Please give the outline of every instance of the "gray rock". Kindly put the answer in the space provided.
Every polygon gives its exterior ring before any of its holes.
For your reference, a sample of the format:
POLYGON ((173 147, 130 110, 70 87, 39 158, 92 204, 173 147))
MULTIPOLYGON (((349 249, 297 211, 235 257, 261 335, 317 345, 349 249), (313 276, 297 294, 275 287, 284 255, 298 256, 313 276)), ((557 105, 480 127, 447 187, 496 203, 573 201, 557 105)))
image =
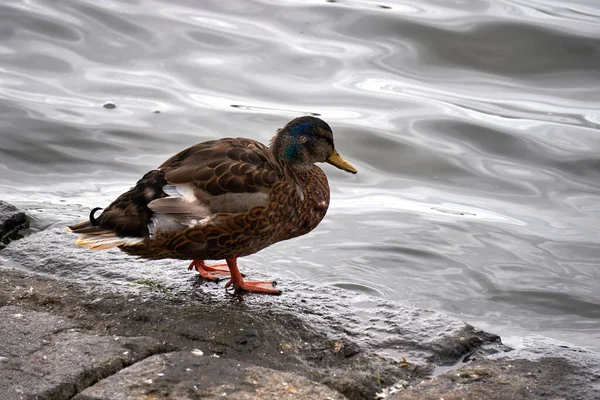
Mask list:
MULTIPOLYGON (((286 279, 283 296, 274 297, 256 295, 240 296, 225 292, 223 285, 198 280, 196 274, 187 271, 185 263, 167 260, 155 261, 137 260, 118 251, 93 252, 71 244, 75 236, 58 229, 49 229, 12 243, 0 255, 10 259, 10 264, 35 272, 66 278, 73 285, 64 298, 58 297, 55 289, 47 286, 58 284, 31 278, 29 283, 37 288, 34 298, 26 301, 49 302, 70 315, 76 306, 86 310, 77 314, 80 320, 100 331, 108 330, 122 336, 148 335, 165 342, 179 350, 198 348, 206 352, 272 369, 299 374, 313 381, 324 383, 350 398, 372 398, 376 392, 400 379, 414 380, 423 378, 438 365, 452 364, 486 344, 504 351, 498 336, 478 330, 444 314, 405 306, 331 287, 316 287, 286 279), (74 282, 93 284, 95 293, 76 288, 74 282), (409 368, 400 362, 403 356, 410 362, 409 368)), ((254 279, 266 279, 259 271, 250 271, 254 279)))
POLYGON ((14 206, 1 200, 0 201, 0 250, 12 240, 19 238, 19 231, 28 228, 29 224, 25 213, 14 206))
MULTIPOLYGON (((224 395, 236 398, 328 398, 371 399, 375 397, 419 399, 439 398, 450 399, 525 399, 562 398, 594 399, 599 390, 600 368, 598 355, 534 343, 527 350, 509 351, 495 335, 480 331, 451 317, 329 287, 317 287, 286 280, 282 297, 227 294, 220 285, 199 280, 178 261, 141 261, 117 251, 94 252, 72 245, 73 236, 60 229, 50 229, 10 243, 0 254, 0 342, 5 344, 0 350, 0 398, 34 398, 67 399, 79 393, 79 399, 159 397, 184 398, 208 398, 224 395), (450 371, 429 380, 430 374, 441 372, 440 365, 447 365, 450 371), (489 355, 519 357, 508 360, 489 360, 489 355), (473 360, 460 369, 451 370, 466 360, 473 360)), ((266 279, 259 271, 250 271, 253 277, 266 279)))
POLYGON ((343 395, 321 384, 316 383, 297 375, 260 367, 230 359, 223 359, 208 355, 204 355, 198 350, 155 355, 129 367, 85 390, 73 398, 73 400, 135 400, 143 398, 178 399, 199 399, 214 400, 223 398, 240 400, 251 399, 279 400, 294 399, 346 399, 343 395))
POLYGON ((464 367, 439 376, 414 386, 405 388, 397 388, 397 393, 389 397, 390 400, 421 400, 438 399, 453 400, 457 399, 472 400, 486 399, 491 400, 523 400, 546 399, 556 400, 563 399, 586 399, 591 400, 598 399, 599 388, 594 386, 593 382, 598 382, 600 376, 586 368, 582 368, 565 358, 544 357, 534 361, 522 359, 479 360, 464 367))
MULTIPOLYGON (((499 337, 474 328, 457 319, 441 313, 402 305, 332 287, 310 285, 286 279, 283 295, 278 298, 252 295, 245 297, 245 301, 253 308, 253 313, 287 313, 303 320, 296 325, 307 325, 336 341, 347 343, 342 350, 347 356, 364 349, 385 353, 397 359, 404 357, 417 361, 442 365, 452 364, 485 343, 500 343, 499 337)), ((157 295, 179 296, 186 298, 192 296, 211 312, 216 301, 222 307, 229 304, 231 297, 222 287, 212 282, 196 281, 197 275, 186 270, 187 263, 177 260, 142 260, 130 257, 117 249, 105 251, 92 251, 72 244, 75 235, 56 228, 40 232, 13 243, 4 250, 2 255, 29 271, 44 273, 81 282, 93 282, 101 285, 109 291, 139 291, 139 282, 153 286, 157 295)), ((255 279, 269 279, 258 271, 245 270, 255 279)))
POLYGON ((43 312, 38 312, 15 306, 0 307, 0 344, 0 398, 5 399, 69 399, 80 391, 97 381, 113 374, 124 367, 160 351, 165 351, 164 346, 150 338, 124 338, 100 335, 81 329, 77 323, 67 318, 43 312))

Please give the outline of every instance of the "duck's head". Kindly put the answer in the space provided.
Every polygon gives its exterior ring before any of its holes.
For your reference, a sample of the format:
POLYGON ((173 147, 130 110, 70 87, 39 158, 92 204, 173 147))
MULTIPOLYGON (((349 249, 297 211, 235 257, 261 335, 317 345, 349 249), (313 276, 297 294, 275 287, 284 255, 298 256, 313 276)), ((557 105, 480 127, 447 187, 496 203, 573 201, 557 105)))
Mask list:
POLYGON ((279 160, 284 162, 294 168, 301 170, 307 169, 317 162, 327 162, 345 171, 356 174, 357 170, 339 155, 334 146, 333 137, 333 132, 327 123, 318 118, 307 116, 303 116, 290 121, 286 126, 279 130, 273 139, 271 145, 271 149, 273 153, 279 160))

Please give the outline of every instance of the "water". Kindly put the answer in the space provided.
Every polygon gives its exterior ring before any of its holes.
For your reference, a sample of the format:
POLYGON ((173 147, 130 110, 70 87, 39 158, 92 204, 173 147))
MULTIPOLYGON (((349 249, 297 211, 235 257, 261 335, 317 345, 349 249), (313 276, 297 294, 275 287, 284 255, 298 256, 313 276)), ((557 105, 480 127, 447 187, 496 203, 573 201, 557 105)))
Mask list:
POLYGON ((62 225, 86 216, 90 208, 105 205, 173 153, 200 141, 225 136, 244 136, 267 142, 276 129, 297 115, 317 113, 334 128, 337 150, 360 170, 355 177, 324 165, 332 187, 332 204, 326 220, 310 235, 274 246, 244 260, 242 265, 274 273, 282 284, 293 277, 317 284, 334 285, 421 307, 444 311, 504 336, 504 340, 517 346, 522 338, 537 337, 600 351, 600 5, 595 1, 431 1, 393 2, 347 1, 92 1, 12 0, 0 3, 0 197, 28 209, 39 228, 62 225), (111 101, 117 108, 103 107, 111 101))

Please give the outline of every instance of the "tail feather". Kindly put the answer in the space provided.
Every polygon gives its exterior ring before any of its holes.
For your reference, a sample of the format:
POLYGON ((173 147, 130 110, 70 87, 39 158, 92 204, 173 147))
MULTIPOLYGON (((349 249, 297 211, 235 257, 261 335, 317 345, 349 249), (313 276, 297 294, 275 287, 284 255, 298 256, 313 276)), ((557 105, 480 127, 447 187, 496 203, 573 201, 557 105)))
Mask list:
POLYGON ((113 231, 108 229, 104 229, 98 226, 92 225, 91 221, 84 221, 68 227, 66 231, 80 234, 78 238, 73 242, 77 245, 90 248, 92 250, 104 250, 120 246, 131 246, 139 244, 144 241, 144 237, 120 237, 113 231))
POLYGON ((92 250, 104 250, 120 246, 131 246, 139 244, 143 242, 145 238, 131 237, 119 237, 112 233, 106 233, 104 234, 82 234, 73 242, 77 245, 90 248, 92 250))
POLYGON ((83 229, 87 228, 92 226, 90 221, 88 220, 86 220, 73 225, 67 227, 67 232, 70 232, 79 233, 80 230, 83 229))
POLYGON ((114 231, 108 229, 104 229, 100 227, 91 225, 90 226, 89 221, 85 221, 69 227, 68 227, 66 231, 80 234, 99 235, 110 233, 114 233, 114 231))
POLYGON ((162 189, 167 183, 162 171, 154 170, 149 172, 137 182, 136 186, 121 195, 114 201, 96 218, 95 213, 101 208, 95 208, 90 212, 89 219, 70 226, 67 230, 80 235, 75 242, 78 245, 88 247, 94 250, 100 250, 123 246, 133 246, 143 243, 145 239, 149 237, 149 230, 148 226, 152 221, 154 213, 147 205, 151 202, 168 196, 162 189))

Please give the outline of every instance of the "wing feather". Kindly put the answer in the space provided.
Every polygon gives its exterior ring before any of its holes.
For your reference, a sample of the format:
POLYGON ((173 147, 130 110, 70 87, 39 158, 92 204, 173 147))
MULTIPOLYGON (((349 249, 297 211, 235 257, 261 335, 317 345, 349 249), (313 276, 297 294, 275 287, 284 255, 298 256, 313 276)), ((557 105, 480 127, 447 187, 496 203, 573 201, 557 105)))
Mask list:
MULTIPOLYGON (((233 139, 229 138, 201 143, 187 149, 172 157, 158 168, 164 172, 168 183, 177 187, 192 187, 197 200, 209 209, 211 213, 226 212, 244 212, 257 205, 265 204, 268 196, 249 196, 249 194, 268 194, 269 190, 283 177, 283 170, 274 159, 267 146, 253 140, 241 138, 233 139)), ((150 207, 154 212, 162 212, 163 208, 158 206, 166 199, 161 199, 152 203, 150 207)), ((179 207, 185 207, 184 202, 164 202, 166 208, 167 203, 171 206, 175 204, 179 207)))

